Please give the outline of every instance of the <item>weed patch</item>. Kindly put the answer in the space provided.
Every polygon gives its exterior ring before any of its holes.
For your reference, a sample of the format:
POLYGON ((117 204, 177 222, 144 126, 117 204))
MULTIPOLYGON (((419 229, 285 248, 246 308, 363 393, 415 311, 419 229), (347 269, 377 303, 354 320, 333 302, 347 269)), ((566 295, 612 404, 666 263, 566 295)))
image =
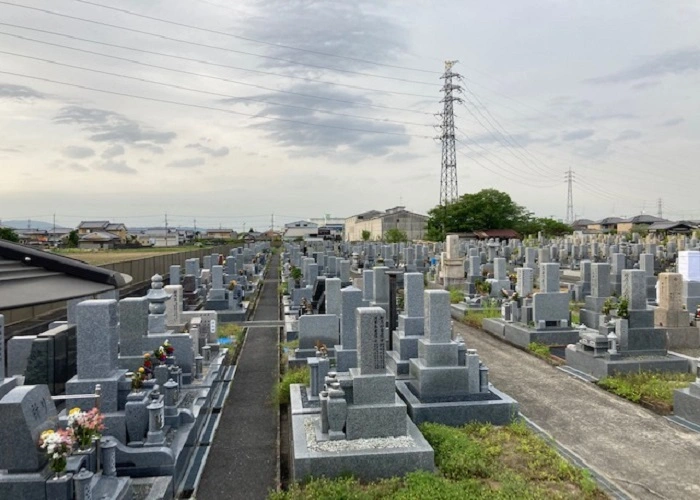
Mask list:
POLYGON ((459 429, 426 422, 420 429, 435 451, 437 473, 419 472, 411 473, 402 478, 395 478, 364 484, 353 478, 319 479, 303 484, 295 484, 286 492, 275 492, 269 497, 275 500, 346 499, 369 500, 388 499, 397 500, 436 499, 538 499, 543 498, 600 500, 606 497, 587 473, 564 460, 548 443, 528 429, 522 422, 503 427, 480 424, 469 424, 459 429))
POLYGON ((665 415, 671 413, 673 409, 673 394, 674 390, 688 387, 696 378, 694 374, 686 373, 656 372, 636 372, 638 373, 618 374, 601 379, 598 383, 600 387, 628 400, 642 405, 660 414, 665 415))

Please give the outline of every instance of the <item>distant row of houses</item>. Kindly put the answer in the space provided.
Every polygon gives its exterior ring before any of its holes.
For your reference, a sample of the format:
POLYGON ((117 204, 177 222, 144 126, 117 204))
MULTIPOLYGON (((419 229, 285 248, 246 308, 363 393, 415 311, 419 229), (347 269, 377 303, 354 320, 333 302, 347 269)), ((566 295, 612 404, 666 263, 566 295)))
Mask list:
POLYGON ((37 229, 15 229, 21 243, 34 246, 51 247, 65 246, 72 231, 77 231, 78 247, 84 249, 106 249, 134 245, 158 247, 166 247, 190 244, 197 238, 222 241, 239 239, 268 240, 275 238, 281 238, 288 241, 321 239, 337 241, 362 241, 366 235, 372 240, 382 239, 389 230, 396 229, 402 231, 410 241, 424 239, 427 228, 427 216, 408 211, 404 206, 397 206, 383 211, 372 210, 345 218, 334 218, 330 217, 314 218, 287 223, 281 231, 253 232, 240 233, 228 228, 210 229, 196 233, 192 230, 169 227, 158 227, 130 229, 124 224, 105 220, 95 221, 82 221, 75 229, 59 228, 45 230, 37 229))
MULTIPOLYGON (((82 249, 107 249, 131 245, 136 246, 169 247, 190 244, 197 238, 222 241, 238 239, 239 233, 230 229, 211 229, 199 232, 193 230, 168 227, 154 227, 129 230, 124 223, 113 223, 109 221, 83 221, 75 229, 65 228, 59 228, 43 230, 39 229, 15 229, 21 244, 42 247, 51 247, 66 246, 71 231, 76 231, 78 238, 78 247, 82 249)), ((245 233, 246 237, 258 240, 271 237, 268 233, 249 232, 245 233)))
POLYGON ((677 234, 690 233, 700 227, 700 221, 691 220, 673 221, 646 214, 630 217, 632 218, 609 217, 596 221, 585 219, 576 220, 572 225, 574 230, 586 233, 605 233, 616 232, 622 234, 629 233, 639 230, 644 230, 652 233, 677 234))

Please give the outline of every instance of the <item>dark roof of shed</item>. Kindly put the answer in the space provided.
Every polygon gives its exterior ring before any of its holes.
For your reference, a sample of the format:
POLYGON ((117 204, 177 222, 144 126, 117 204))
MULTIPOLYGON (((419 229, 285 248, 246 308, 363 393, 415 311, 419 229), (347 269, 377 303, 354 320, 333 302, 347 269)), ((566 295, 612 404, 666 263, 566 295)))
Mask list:
POLYGON ((100 293, 120 288, 133 281, 131 276, 114 271, 86 264, 81 261, 39 250, 26 246, 0 240, 0 311, 22 307, 66 300, 100 293))

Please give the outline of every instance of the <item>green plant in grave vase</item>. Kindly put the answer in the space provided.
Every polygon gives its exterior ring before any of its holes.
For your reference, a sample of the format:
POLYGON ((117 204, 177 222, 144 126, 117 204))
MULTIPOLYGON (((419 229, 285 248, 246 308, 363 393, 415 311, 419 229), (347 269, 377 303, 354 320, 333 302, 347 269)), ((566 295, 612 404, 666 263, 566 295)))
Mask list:
POLYGON ((608 297, 603 304, 602 309, 603 310, 601 310, 604 315, 609 316, 611 311, 617 306, 613 297, 608 297))
POLYGON ((617 308, 617 314, 620 318, 625 319, 629 319, 629 304, 628 299, 623 297, 620 301, 617 308))

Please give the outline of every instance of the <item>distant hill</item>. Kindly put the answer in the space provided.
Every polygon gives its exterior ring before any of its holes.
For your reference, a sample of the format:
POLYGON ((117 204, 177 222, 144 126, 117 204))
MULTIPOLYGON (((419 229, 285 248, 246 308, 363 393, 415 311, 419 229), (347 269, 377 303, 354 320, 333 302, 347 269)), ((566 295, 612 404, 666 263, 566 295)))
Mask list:
MULTIPOLYGON (((2 220, 0 223, 1 226, 10 227, 16 229, 27 229, 28 221, 26 220, 2 220)), ((49 222, 31 220, 31 229, 48 230, 53 229, 53 223, 47 223, 49 222)), ((58 229, 63 228, 62 226, 57 225, 56 228, 58 229)))

